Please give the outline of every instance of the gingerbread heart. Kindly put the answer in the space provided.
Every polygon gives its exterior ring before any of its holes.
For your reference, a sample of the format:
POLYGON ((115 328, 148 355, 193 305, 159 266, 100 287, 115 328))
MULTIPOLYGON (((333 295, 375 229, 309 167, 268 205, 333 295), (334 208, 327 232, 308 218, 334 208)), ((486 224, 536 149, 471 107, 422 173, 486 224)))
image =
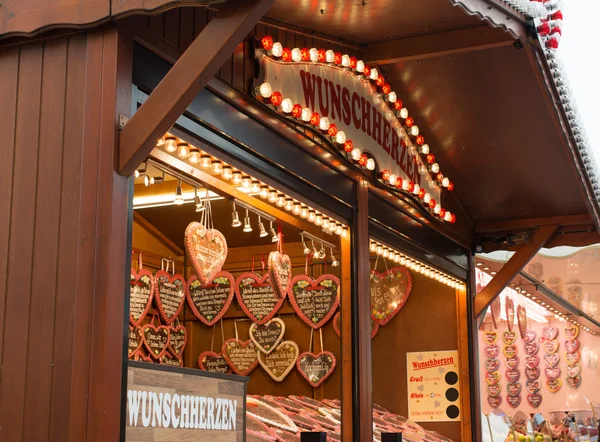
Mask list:
POLYGON ((537 393, 540 389, 541 388, 541 384, 539 380, 530 380, 526 381, 526 388, 529 393, 533 394, 537 393))
POLYGON ((192 276, 188 281, 186 294, 189 306, 193 314, 203 323, 208 326, 212 326, 220 320, 227 311, 233 299, 234 293, 234 278, 229 272, 219 271, 209 284, 203 284, 196 276, 192 276))
POLYGON ((561 373, 561 371, 559 367, 556 367, 552 368, 545 368, 545 374, 548 379, 551 380, 555 379, 559 377, 561 373))
POLYGON ((227 256, 228 251, 227 242, 222 233, 214 229, 208 229, 203 225, 197 222, 192 222, 187 227, 185 231, 185 241, 186 251, 195 274, 203 285, 208 285, 216 276, 221 270, 227 256))
POLYGON ((498 383, 500 379, 500 375, 499 372, 495 372, 491 373, 487 372, 485 376, 486 381, 488 384, 489 385, 493 385, 498 383))
POLYGON ((516 396, 520 394, 522 387, 520 383, 508 383, 507 386, 507 393, 511 396, 516 396))
POLYGON ((198 359, 198 364, 200 369, 206 371, 217 373, 223 373, 230 374, 232 370, 224 356, 220 353, 218 353, 211 351, 206 351, 201 353, 198 359))
POLYGON ((503 351, 506 358, 513 358, 517 353, 517 347, 514 345, 510 345, 504 347, 503 351))
POLYGON ((258 352, 258 361, 263 368, 269 375, 273 379, 278 382, 282 382, 294 367, 299 354, 299 350, 297 344, 292 341, 283 341, 277 346, 275 350, 268 354, 262 352, 258 352))
POLYGON ((579 362, 580 358, 580 352, 578 351, 576 351, 572 353, 566 353, 565 355, 565 359, 568 365, 573 365, 579 362))
POLYGON ((505 301, 505 306, 507 321, 507 326, 509 331, 512 332, 514 324, 515 316, 515 310, 514 303, 512 299, 506 296, 505 301))
POLYGON ((510 370, 506 370, 505 375, 509 382, 513 383, 517 381, 520 377, 520 371, 516 369, 508 369, 510 370))
POLYGON ((534 368, 538 366, 539 364, 539 357, 536 355, 526 355, 524 359, 524 363, 526 367, 530 368, 534 368))
POLYGON ((522 338, 525 343, 527 343, 534 342, 534 341, 537 336, 536 332, 535 331, 531 329, 527 329, 526 333, 525 331, 525 336, 522 338))
POLYGON ((557 352, 559 347, 559 344, 557 340, 546 340, 543 345, 544 345, 544 349, 548 354, 552 354, 557 352))
POLYGON ((581 375, 578 375, 574 377, 567 377, 567 385, 570 387, 574 389, 578 389, 581 384, 581 375))
POLYGON ((492 345, 496 343, 498 337, 498 333, 496 332, 483 332, 483 338, 485 343, 489 345, 492 345))
POLYGON ((490 308, 491 316, 494 328, 497 329, 499 325, 501 317, 501 301, 500 297, 496 297, 492 303, 491 302, 490 308))
POLYGON ((498 396, 500 393, 502 389, 502 388, 501 384, 497 383, 498 384, 487 385, 487 388, 488 394, 494 397, 498 396))
POLYGON ((371 313, 374 320, 381 326, 387 324, 402 308, 408 300, 412 286, 412 278, 410 273, 405 267, 395 267, 389 269, 382 273, 373 270, 371 273, 370 285, 371 307, 371 313))
POLYGON ((506 345, 512 345, 516 340, 516 332, 506 331, 503 334, 503 341, 504 341, 506 345))
POLYGON ((558 328, 550 326, 548 326, 543 328, 543 335, 545 339, 550 341, 555 340, 558 334, 558 328))
POLYGON ((161 325, 159 327, 149 323, 142 326, 142 332, 144 344, 152 358, 158 360, 167 352, 169 344, 169 338, 170 334, 169 327, 161 325))
POLYGON ((571 325, 573 326, 567 327, 564 330, 565 336, 566 336, 568 340, 573 340, 577 338, 579 334, 579 329, 580 328, 575 325, 571 325))
POLYGON ((506 398, 507 402, 511 407, 516 408, 520 405, 521 401, 521 395, 511 396, 512 395, 507 395, 506 398))
POLYGON ((538 342, 534 341, 532 341, 524 344, 524 349, 525 353, 529 355, 533 355, 537 354, 539 350, 539 346, 538 342))
POLYGON ((502 397, 500 396, 488 396, 487 401, 488 399, 488 404, 494 409, 496 409, 501 405, 502 401, 502 397))
POLYGON ((313 388, 317 388, 332 374, 336 366, 336 359, 332 352, 325 351, 317 354, 305 352, 298 356, 296 365, 297 369, 313 388))
POLYGON ((141 349, 135 352, 128 358, 134 361, 140 361, 152 363, 154 362, 152 358, 144 353, 142 350, 144 348, 141 348, 141 349))
POLYGON ((129 326, 128 343, 128 357, 130 357, 141 348, 143 344, 143 340, 142 331, 140 327, 135 327, 129 326))
POLYGON ((531 407, 535 408, 539 407, 542 401, 542 395, 537 393, 527 394, 527 401, 531 407))
MULTIPOLYGON (((335 315, 333 321, 333 326, 334 330, 338 337, 341 337, 340 325, 341 317, 341 313, 338 311, 335 315)), ((379 324, 377 324, 371 317, 371 339, 373 339, 379 330, 379 324)))
POLYGON ((276 293, 270 281, 268 273, 261 277, 254 273, 243 273, 236 279, 235 286, 235 291, 238 302, 246 314, 252 321, 260 324, 264 324, 273 318, 283 303, 284 299, 279 297, 276 293))
POLYGON ((489 359, 490 358, 495 358, 498 356, 499 352, 499 348, 497 345, 493 345, 491 346, 486 346, 485 348, 485 352, 489 359))
POLYGON ((261 352, 268 354, 274 351, 283 338, 285 331, 285 324, 280 318, 275 318, 264 324, 260 324, 252 323, 249 330, 250 338, 261 352))
POLYGON ((174 355, 173 356, 170 352, 166 352, 157 360, 160 364, 178 367, 182 367, 183 365, 183 361, 178 357, 174 355))
POLYGON ((562 382, 560 378, 555 378, 557 379, 547 379, 546 384, 548 389, 551 393, 555 393, 560 390, 562 386, 562 382))
POLYGON ((569 353, 573 353, 579 350, 580 344, 579 340, 575 339, 573 340, 569 340, 565 341, 565 348, 568 354, 569 353))
POLYGON ((269 254, 268 263, 268 270, 271 282, 280 298, 285 298, 290 290, 292 275, 292 264, 289 256, 278 251, 274 251, 269 254))
POLYGON ((506 359, 506 365, 511 369, 513 369, 517 367, 519 362, 519 358, 516 356, 514 356, 514 357, 506 359))
POLYGON ((129 320, 132 325, 136 326, 140 325, 150 309, 154 295, 155 285, 154 277, 150 271, 142 269, 137 273, 132 267, 130 277, 130 297, 129 301, 130 311, 130 315, 129 320))
POLYGON ((567 365, 565 369, 566 373, 568 377, 575 377, 579 375, 581 371, 581 367, 578 363, 573 365, 567 365))
POLYGON ((485 365, 488 372, 494 372, 498 370, 500 363, 498 359, 491 358, 486 360, 485 365))
POLYGON ((181 359, 185 348, 187 343, 187 333, 186 328, 182 325, 175 327, 171 327, 169 335, 169 346, 173 354, 177 357, 181 359))
POLYGON ((159 270, 155 276, 155 292, 154 296, 159 314, 164 323, 169 325, 176 319, 183 308, 185 300, 185 293, 186 283, 184 278, 179 274, 172 275, 163 270, 159 270))
POLYGON ((536 380, 539 378, 540 374, 540 369, 536 367, 537 368, 531 368, 527 367, 525 370, 525 374, 528 380, 536 380))
POLYGON ((558 363, 560 359, 558 353, 553 353, 549 354, 545 354, 544 357, 544 361, 547 367, 551 368, 555 367, 558 363))
POLYGON ((526 309, 522 306, 518 305, 516 310, 517 316, 517 322, 521 338, 525 338, 528 324, 527 317, 526 309))
MULTIPOLYGON (((323 274, 319 278, 315 279, 305 275, 298 275, 292 278, 289 294, 289 299, 294 309, 300 318, 308 325, 316 330, 326 324, 333 315, 339 304, 339 291, 340 281, 336 276, 329 274, 323 274)), ((384 324, 392 317, 388 316, 384 324)), ((376 317, 372 316, 375 321, 378 322, 376 317)))
POLYGON ((253 342, 249 341, 241 341, 238 339, 232 338, 225 341, 222 348, 222 354, 228 364, 236 374, 246 376, 254 370, 258 364, 258 360, 257 356, 258 350, 253 342))

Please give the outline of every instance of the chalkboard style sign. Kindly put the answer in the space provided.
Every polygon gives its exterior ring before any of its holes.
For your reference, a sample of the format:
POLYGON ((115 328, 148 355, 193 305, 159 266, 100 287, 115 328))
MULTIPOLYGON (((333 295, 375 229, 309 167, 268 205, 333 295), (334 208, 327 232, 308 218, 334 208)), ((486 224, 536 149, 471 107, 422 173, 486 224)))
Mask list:
POLYGON ((217 440, 225 442, 242 441, 245 433, 246 395, 246 385, 248 378, 232 375, 226 375, 162 365, 129 361, 125 417, 125 442, 138 442, 154 440, 174 441, 179 440, 217 440))

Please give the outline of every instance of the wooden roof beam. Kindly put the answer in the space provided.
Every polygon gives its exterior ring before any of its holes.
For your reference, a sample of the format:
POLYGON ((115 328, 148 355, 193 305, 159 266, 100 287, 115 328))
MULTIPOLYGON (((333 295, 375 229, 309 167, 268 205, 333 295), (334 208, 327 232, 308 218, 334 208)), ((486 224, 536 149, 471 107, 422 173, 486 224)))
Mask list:
POLYGON ((499 29, 488 26, 479 27, 395 40, 369 45, 364 52, 364 60, 367 65, 380 65, 452 55, 468 52, 512 45, 515 40, 508 34, 499 29))
POLYGON ((122 129, 119 142, 119 174, 126 176, 132 175, 136 168, 149 154, 154 147, 158 139, 164 135, 229 57, 236 47, 247 35, 275 0, 229 0, 217 13, 178 60, 145 102, 122 129))
POLYGON ((558 228, 558 225, 546 225, 538 228, 534 233, 529 243, 523 245, 498 272, 486 287, 475 297, 473 313, 475 318, 485 313, 488 307, 494 300, 510 283, 538 252, 552 237, 558 228))

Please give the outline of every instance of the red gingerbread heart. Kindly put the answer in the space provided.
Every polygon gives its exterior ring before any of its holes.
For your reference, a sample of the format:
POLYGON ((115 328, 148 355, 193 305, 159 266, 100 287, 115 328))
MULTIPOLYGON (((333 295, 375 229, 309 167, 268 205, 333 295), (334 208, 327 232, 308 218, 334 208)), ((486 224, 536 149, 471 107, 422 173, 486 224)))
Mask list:
POLYGON ((299 355, 296 364, 297 369, 313 388, 319 387, 333 372, 336 366, 336 359, 332 352, 325 351, 317 354, 313 353, 305 352, 299 355))
POLYGON ((506 359, 506 364, 510 369, 514 369, 518 367, 519 359, 517 356, 514 356, 514 357, 506 359))
POLYGON ((185 241, 186 251, 195 274, 203 285, 208 285, 221 270, 227 256, 228 251, 227 242, 222 233, 214 229, 208 229, 203 225, 197 222, 192 222, 187 227, 185 233, 185 241))
POLYGON ((395 267, 389 269, 382 273, 373 270, 371 273, 370 290, 371 302, 371 313, 374 320, 381 326, 387 324, 402 308, 408 300, 412 286, 412 277, 406 268, 402 267, 395 267))
POLYGON ((490 346, 486 346, 485 349, 486 354, 488 358, 495 358, 498 356, 499 352, 499 348, 497 345, 494 345, 490 346))
POLYGON ((558 363, 560 359, 558 353, 553 353, 549 354, 545 354, 544 357, 544 361, 547 367, 551 368, 555 367, 558 363))
POLYGON ((155 360, 158 360, 168 351, 170 331, 168 326, 155 326, 149 322, 142 327, 142 331, 144 343, 149 353, 155 360))
POLYGON ((270 282, 269 275, 266 274, 261 277, 254 273, 242 273, 237 279, 235 283, 235 291, 238 302, 246 314, 254 322, 260 324, 264 324, 273 318, 283 303, 284 299, 278 296, 270 282))
POLYGON ((507 402, 512 408, 516 408, 520 405, 521 401, 521 395, 511 396, 512 395, 507 395, 506 398, 507 402))
POLYGON ((500 363, 498 359, 492 358, 488 358, 485 363, 486 369, 489 372, 494 372, 498 370, 500 363))
POLYGON ((488 396, 488 404, 494 409, 495 409, 499 408, 502 402, 502 397, 498 395, 499 396, 488 396))
POLYGON ((578 351, 576 351, 572 353, 566 353, 565 355, 565 359, 568 365, 573 365, 579 362, 580 358, 580 352, 578 351))
POLYGON ((537 354, 539 350, 539 346, 538 342, 534 341, 532 341, 524 344, 524 349, 525 353, 529 355, 533 355, 537 354))
POLYGON ((507 386, 507 393, 511 396, 516 396, 520 394, 522 387, 520 383, 508 383, 507 386))
POLYGON ((520 375, 520 371, 516 369, 508 369, 510 370, 506 370, 505 374, 507 379, 510 381, 508 382, 514 383, 519 379, 520 375))
POLYGON ((230 374, 232 370, 227 361, 221 353, 217 353, 212 351, 206 351, 201 353, 198 359, 198 364, 200 369, 206 371, 217 373, 223 373, 230 374))
POLYGON ((487 390, 489 395, 495 397, 499 395, 501 391, 502 387, 501 384, 498 383, 498 384, 487 385, 487 390))
POLYGON ((550 326, 548 326, 543 328, 543 335, 546 340, 550 341, 555 340, 558 334, 558 328, 550 326))
POLYGON ((523 337, 523 341, 526 343, 534 342, 537 335, 535 331, 531 329, 527 329, 526 333, 525 331, 525 336, 523 337))
POLYGON ((534 368, 538 366, 539 364, 539 357, 536 355, 530 356, 532 355, 526 355, 524 359, 524 363, 526 367, 530 368, 534 368))
POLYGON ((541 388, 541 384, 539 380, 528 380, 526 383, 526 388, 529 393, 533 394, 537 393, 540 389, 541 388))
POLYGON ((169 346, 172 352, 177 358, 181 359, 183 356, 183 352, 186 346, 187 342, 187 333, 186 328, 182 325, 178 325, 177 327, 171 326, 169 337, 169 346))
POLYGON ((581 375, 578 375, 574 377, 567 377, 567 382, 568 386, 574 389, 578 389, 581 384, 581 375))
POLYGON ((161 319, 169 326, 179 315, 185 302, 186 282, 182 275, 178 274, 172 275, 163 270, 159 270, 155 276, 155 292, 154 296, 161 319))
POLYGON ((210 327, 219 321, 227 311, 233 299, 234 293, 234 279, 230 272, 221 271, 217 273, 209 284, 203 285, 196 276, 192 276, 188 281, 186 294, 189 306, 192 312, 201 322, 210 327))
POLYGON ((556 367, 552 368, 545 368, 545 373, 546 377, 550 380, 553 380, 559 377, 561 373, 561 371, 559 367, 556 367))
POLYGON ((277 294, 282 298, 286 297, 291 287, 292 271, 292 264, 289 256, 278 251, 274 251, 269 254, 268 263, 268 270, 271 281, 277 294))
MULTIPOLYGON (((329 274, 323 274, 319 278, 315 279, 305 275, 298 275, 291 279, 291 288, 289 292, 289 299, 294 309, 300 318, 308 325, 314 329, 318 329, 325 325, 334 314, 339 304, 339 293, 340 281, 336 276, 329 274)), ((377 317, 372 318, 377 322, 377 317)))
POLYGON ((132 267, 130 278, 130 315, 129 320, 132 325, 136 326, 140 325, 147 314, 151 306, 155 288, 155 282, 154 277, 150 271, 142 269, 137 273, 132 267))
POLYGON ((536 380, 539 378, 540 374, 540 369, 538 368, 531 368, 527 367, 525 370, 525 374, 528 380, 536 380))
POLYGON ((222 353, 227 362, 234 372, 242 376, 246 376, 254 370, 258 364, 258 350, 253 342, 249 341, 242 341, 233 338, 225 341, 222 348, 222 353))
POLYGON ((569 340, 565 341, 565 348, 568 354, 569 353, 575 353, 579 348, 580 344, 579 340, 575 339, 573 340, 569 340))
POLYGON ((542 401, 542 396, 537 393, 527 394, 527 400, 530 406, 534 408, 538 408, 540 405, 542 401))

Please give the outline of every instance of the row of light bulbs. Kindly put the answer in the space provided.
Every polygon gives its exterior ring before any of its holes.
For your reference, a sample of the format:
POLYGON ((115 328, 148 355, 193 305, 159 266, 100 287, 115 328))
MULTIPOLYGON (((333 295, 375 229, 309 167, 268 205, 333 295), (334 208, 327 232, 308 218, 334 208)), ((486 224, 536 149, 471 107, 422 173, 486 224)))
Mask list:
MULTIPOLYGON (((536 296, 521 288, 515 286, 514 289, 516 292, 530 299, 538 304, 549 312, 554 315, 555 319, 556 319, 562 322, 570 322, 595 336, 596 332, 592 331, 589 327, 585 326, 575 319, 571 318, 567 314, 560 311, 536 296)), ((477 262, 477 266, 483 270, 491 275, 495 275, 498 273, 492 270, 481 262, 477 262)))
POLYGON ((370 240, 370 251, 371 253, 393 261, 425 276, 440 282, 448 286, 456 289, 465 290, 466 286, 462 281, 437 270, 406 255, 385 245, 380 243, 375 240, 370 240))
POLYGON ((337 221, 273 188, 219 160, 205 153, 170 134, 166 135, 158 141, 157 146, 162 148, 170 154, 175 154, 183 160, 187 160, 190 164, 197 165, 201 168, 209 170, 216 175, 220 175, 222 179, 229 181, 245 193, 258 195, 263 199, 300 217, 320 227, 326 232, 344 237, 348 237, 348 227, 337 221))

